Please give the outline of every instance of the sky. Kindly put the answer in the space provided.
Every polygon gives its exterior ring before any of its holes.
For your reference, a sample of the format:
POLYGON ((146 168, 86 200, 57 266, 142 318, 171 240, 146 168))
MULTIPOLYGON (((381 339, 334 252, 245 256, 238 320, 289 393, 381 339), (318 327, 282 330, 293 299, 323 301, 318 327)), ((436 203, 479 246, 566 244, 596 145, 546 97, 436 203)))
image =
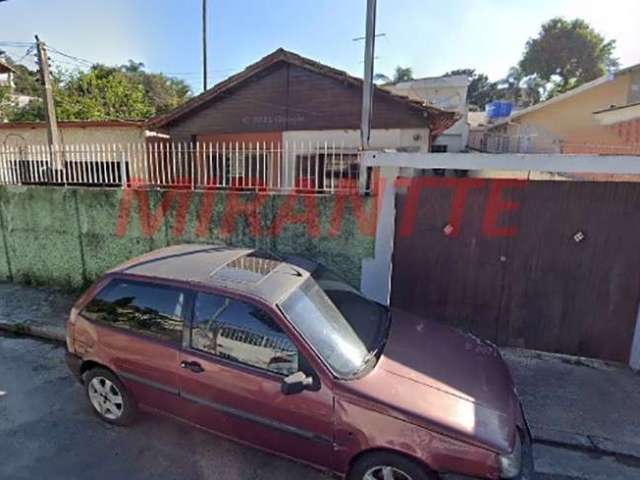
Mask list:
MULTIPOLYGON (((391 75, 397 65, 411 66, 416 77, 437 76, 455 68, 473 68, 495 80, 502 78, 520 59, 527 39, 536 35, 542 23, 555 16, 584 18, 608 39, 617 39, 616 55, 624 66, 640 63, 640 0, 378 0, 377 32, 386 34, 377 39, 375 72, 391 75)), ((0 3, 0 48, 6 49, 14 58, 22 58, 27 47, 20 45, 2 47, 1 42, 31 42, 35 33, 48 45, 69 55, 93 62, 121 64, 131 59, 144 63, 149 71, 160 71, 186 80, 197 94, 202 88, 201 17, 201 0, 8 0, 0 3)), ((362 77, 364 42, 352 40, 364 34, 366 0, 208 0, 209 83, 217 82, 281 47, 362 77)), ((68 68, 83 67, 85 63, 52 53, 52 63, 68 68)), ((29 56, 22 61, 33 64, 29 56)))

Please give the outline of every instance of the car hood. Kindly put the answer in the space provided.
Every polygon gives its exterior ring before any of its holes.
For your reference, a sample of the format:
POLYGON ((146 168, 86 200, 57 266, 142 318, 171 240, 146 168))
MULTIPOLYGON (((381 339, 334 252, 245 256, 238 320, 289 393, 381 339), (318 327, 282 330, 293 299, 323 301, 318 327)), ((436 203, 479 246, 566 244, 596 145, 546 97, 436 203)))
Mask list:
POLYGON ((500 452, 509 452, 515 438, 518 404, 509 370, 495 346, 474 336, 436 322, 397 310, 392 310, 392 321, 388 339, 382 355, 374 369, 362 378, 346 383, 347 390, 353 390, 358 397, 364 397, 389 414, 436 431, 500 452))

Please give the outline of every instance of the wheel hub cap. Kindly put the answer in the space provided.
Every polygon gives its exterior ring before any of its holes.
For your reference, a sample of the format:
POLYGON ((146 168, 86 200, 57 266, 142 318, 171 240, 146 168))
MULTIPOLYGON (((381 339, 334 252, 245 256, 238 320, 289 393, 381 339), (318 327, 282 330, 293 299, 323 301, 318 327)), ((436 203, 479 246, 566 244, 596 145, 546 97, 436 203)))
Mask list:
POLYGON ((376 466, 368 470, 364 475, 363 480, 413 480, 412 477, 401 470, 391 466, 386 466, 382 465, 380 466, 376 466))
POLYGON ((91 403, 98 413, 107 419, 114 420, 118 419, 123 414, 124 403, 121 392, 111 381, 106 378, 98 376, 92 379, 88 387, 88 391, 91 403))

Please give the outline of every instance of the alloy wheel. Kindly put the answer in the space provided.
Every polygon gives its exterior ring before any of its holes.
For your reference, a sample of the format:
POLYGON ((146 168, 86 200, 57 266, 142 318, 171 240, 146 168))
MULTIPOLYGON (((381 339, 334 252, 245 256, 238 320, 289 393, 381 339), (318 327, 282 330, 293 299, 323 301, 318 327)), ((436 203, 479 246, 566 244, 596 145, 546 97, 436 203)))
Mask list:
POLYGON ((110 420, 116 420, 122 415, 124 407, 124 401, 121 393, 117 387, 108 379, 100 376, 95 376, 90 382, 88 388, 88 392, 90 400, 93 406, 98 412, 102 416, 110 420))
POLYGON ((411 476, 399 469, 391 466, 385 465, 371 467, 364 475, 363 480, 413 480, 411 476))

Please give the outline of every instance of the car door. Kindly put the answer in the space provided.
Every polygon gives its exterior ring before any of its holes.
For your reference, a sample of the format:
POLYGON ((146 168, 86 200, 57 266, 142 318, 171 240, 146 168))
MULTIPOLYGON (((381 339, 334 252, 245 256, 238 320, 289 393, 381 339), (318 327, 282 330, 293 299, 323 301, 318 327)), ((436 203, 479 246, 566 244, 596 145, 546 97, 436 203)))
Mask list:
POLYGON ((92 359, 113 369, 140 404, 175 414, 179 403, 177 375, 187 291, 167 284, 127 278, 113 278, 90 300, 80 313, 81 317, 89 321, 90 327, 77 330, 79 336, 76 340, 85 359, 92 359))
POLYGON ((310 371, 310 367, 301 354, 301 349, 285 332, 277 313, 254 303, 227 296, 199 291, 194 297, 189 334, 180 357, 182 367, 179 376, 180 396, 189 401, 184 413, 191 421, 235 439, 316 465, 329 468, 333 450, 333 397, 327 381, 315 373, 315 388, 290 395, 282 394, 281 387, 283 378, 300 370, 310 371))

